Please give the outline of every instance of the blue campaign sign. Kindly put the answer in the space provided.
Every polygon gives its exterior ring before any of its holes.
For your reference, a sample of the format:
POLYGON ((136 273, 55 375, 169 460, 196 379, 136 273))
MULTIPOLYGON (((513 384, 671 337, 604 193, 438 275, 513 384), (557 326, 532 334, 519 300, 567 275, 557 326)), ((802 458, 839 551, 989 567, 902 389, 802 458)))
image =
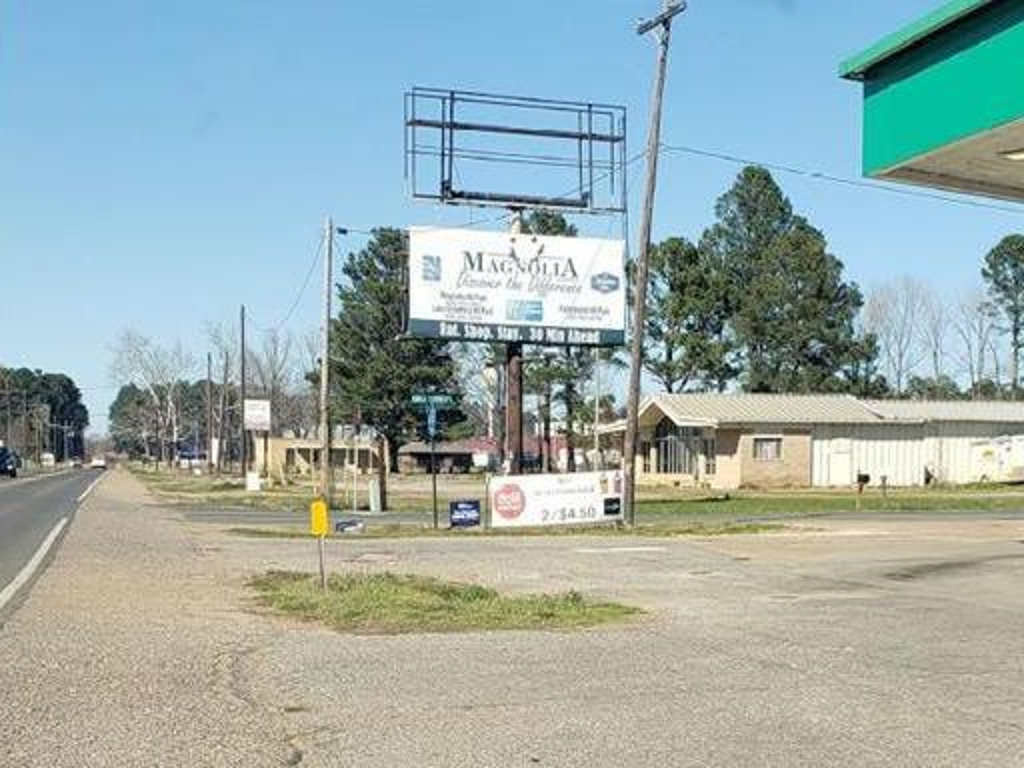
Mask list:
POLYGON ((450 525, 454 528, 472 527, 479 526, 481 522, 481 502, 478 500, 459 500, 450 502, 449 509, 450 525))

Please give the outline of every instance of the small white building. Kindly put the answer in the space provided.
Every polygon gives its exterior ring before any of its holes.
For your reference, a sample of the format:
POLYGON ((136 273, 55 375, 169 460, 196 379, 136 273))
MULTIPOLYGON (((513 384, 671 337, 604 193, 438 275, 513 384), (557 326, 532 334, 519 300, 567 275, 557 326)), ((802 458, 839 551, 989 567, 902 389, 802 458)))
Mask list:
MULTIPOLYGON (((916 486, 929 482, 964 483, 982 480, 1024 479, 1024 467, 1008 466, 1014 461, 1024 461, 1024 451, 1007 450, 1004 446, 1021 444, 1014 437, 1024 438, 1024 403, 1001 401, 930 401, 862 400, 846 395, 688 394, 647 396, 640 407, 640 451, 637 470, 639 479, 727 489, 742 487, 847 487, 856 483, 859 475, 869 475, 871 485, 916 486)), ((602 431, 622 433, 624 426, 621 422, 602 431)))

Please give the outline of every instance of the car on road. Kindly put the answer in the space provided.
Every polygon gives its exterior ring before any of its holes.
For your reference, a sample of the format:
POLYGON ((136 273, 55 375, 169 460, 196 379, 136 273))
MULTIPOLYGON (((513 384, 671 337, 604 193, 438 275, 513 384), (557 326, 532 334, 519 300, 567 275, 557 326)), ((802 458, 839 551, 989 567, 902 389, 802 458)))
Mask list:
POLYGON ((17 454, 5 447, 0 447, 0 475, 6 475, 12 478, 16 478, 19 465, 19 460, 17 454))
POLYGON ((101 456, 94 456, 91 460, 89 466, 92 468, 105 469, 107 465, 105 457, 101 456))

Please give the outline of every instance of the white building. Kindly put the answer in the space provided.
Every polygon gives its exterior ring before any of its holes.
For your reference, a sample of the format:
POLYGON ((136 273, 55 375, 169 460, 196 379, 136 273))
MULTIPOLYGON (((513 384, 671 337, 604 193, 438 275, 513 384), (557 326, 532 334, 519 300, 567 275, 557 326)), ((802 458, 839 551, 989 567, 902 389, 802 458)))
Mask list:
MULTIPOLYGON (((1024 403, 999 401, 862 401, 847 395, 659 394, 645 398, 640 407, 640 454, 637 473, 641 479, 720 488, 757 487, 841 487, 855 484, 859 475, 869 475, 871 485, 917 486, 932 481, 958 483, 1003 479, 1024 479, 1024 403)), ((623 423, 605 428, 605 432, 622 433, 623 423)))

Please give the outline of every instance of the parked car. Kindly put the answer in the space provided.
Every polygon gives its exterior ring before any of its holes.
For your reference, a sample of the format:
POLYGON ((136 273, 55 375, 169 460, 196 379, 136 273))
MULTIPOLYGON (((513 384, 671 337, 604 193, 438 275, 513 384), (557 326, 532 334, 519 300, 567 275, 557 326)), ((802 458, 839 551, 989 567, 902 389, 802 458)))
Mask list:
POLYGON ((6 475, 12 478, 17 477, 17 473, 20 462, 17 455, 12 451, 5 447, 0 447, 0 475, 6 475))

